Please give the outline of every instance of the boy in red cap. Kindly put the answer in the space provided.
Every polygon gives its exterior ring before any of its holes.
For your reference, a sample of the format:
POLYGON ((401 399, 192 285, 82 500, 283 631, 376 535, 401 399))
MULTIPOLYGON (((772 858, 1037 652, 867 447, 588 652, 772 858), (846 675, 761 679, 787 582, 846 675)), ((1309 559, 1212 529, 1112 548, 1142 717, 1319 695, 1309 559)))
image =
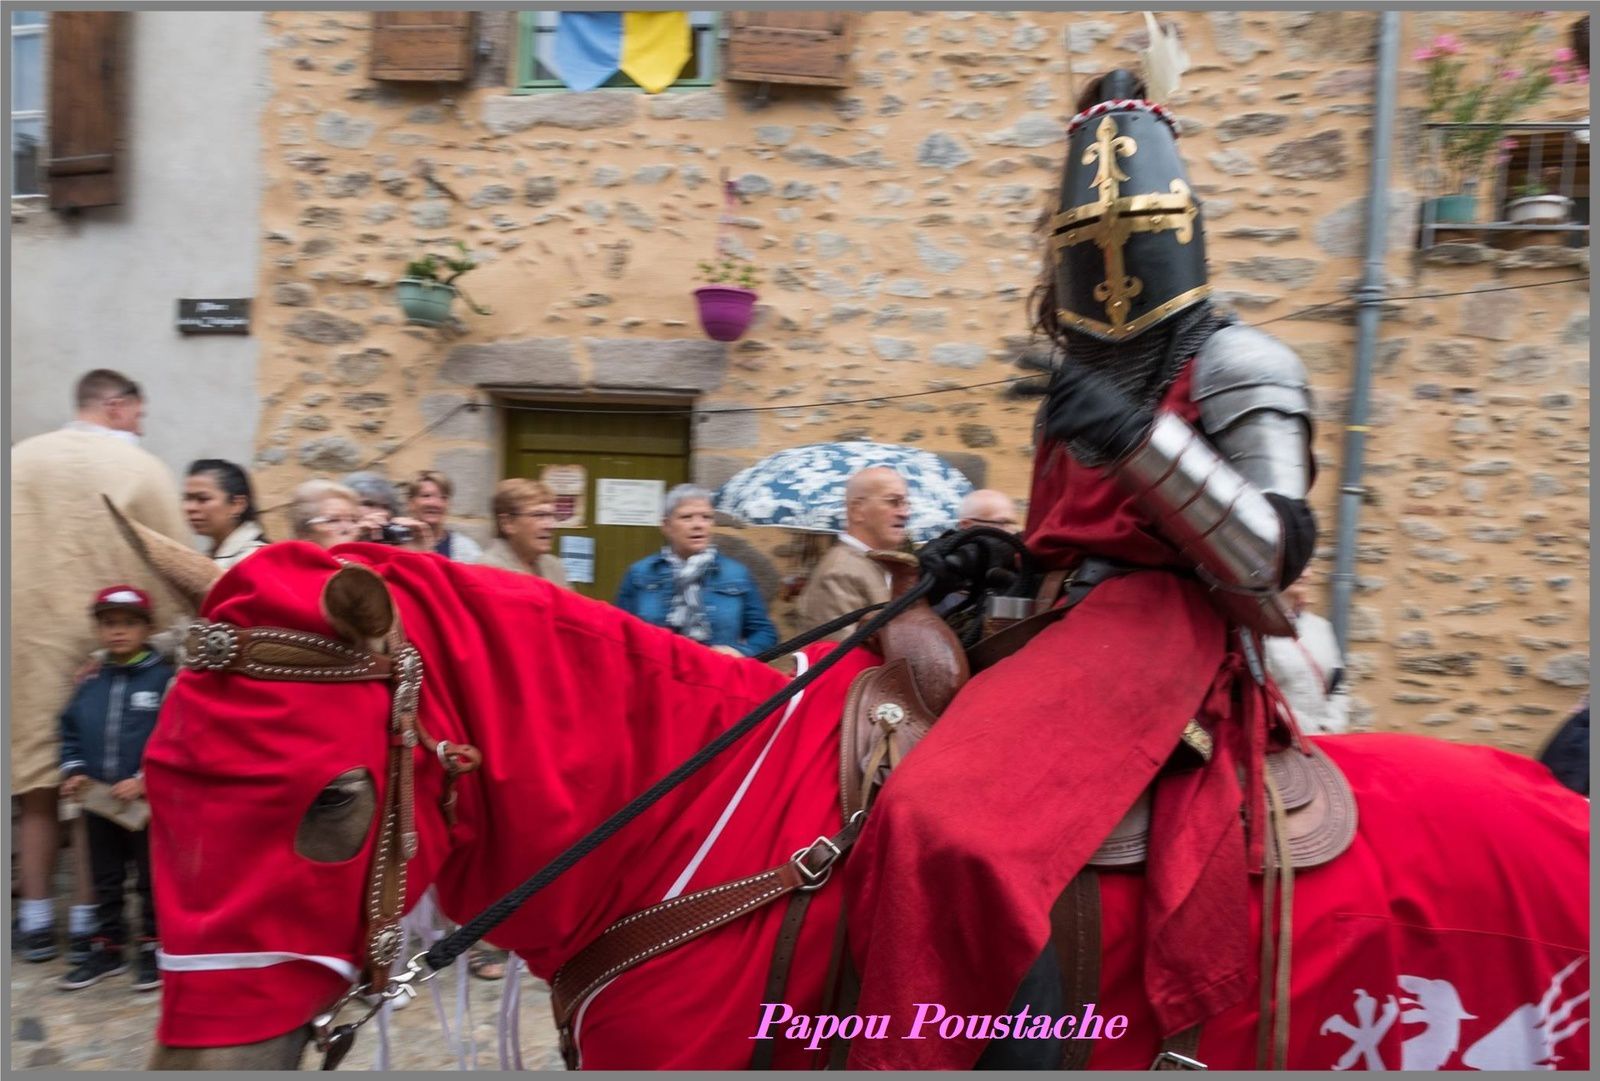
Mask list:
MULTIPOLYGON (((131 585, 113 585, 96 594, 91 609, 106 663, 79 685, 60 718, 62 795, 71 799, 97 781, 111 786, 111 796, 127 805, 144 797, 142 758, 168 684, 174 673, 173 666, 145 644, 152 630, 153 609, 149 595, 131 585)), ((154 990, 162 985, 156 961, 157 934, 151 887, 147 828, 133 830, 98 814, 86 815, 92 874, 98 903, 96 932, 90 955, 61 979, 62 988, 77 990, 127 970, 127 931, 123 917, 125 883, 129 862, 136 866, 143 928, 133 986, 138 991, 154 990)))

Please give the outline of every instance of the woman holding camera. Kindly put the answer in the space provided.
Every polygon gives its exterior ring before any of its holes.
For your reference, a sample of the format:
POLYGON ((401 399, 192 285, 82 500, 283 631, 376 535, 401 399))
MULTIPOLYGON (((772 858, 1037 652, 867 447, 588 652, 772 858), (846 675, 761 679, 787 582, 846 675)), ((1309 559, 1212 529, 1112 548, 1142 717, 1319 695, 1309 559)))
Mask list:
POLYGON ((392 483, 377 473, 364 471, 348 474, 342 484, 356 494, 361 512, 357 539, 417 550, 429 550, 427 525, 417 519, 399 516, 400 506, 399 494, 392 483))

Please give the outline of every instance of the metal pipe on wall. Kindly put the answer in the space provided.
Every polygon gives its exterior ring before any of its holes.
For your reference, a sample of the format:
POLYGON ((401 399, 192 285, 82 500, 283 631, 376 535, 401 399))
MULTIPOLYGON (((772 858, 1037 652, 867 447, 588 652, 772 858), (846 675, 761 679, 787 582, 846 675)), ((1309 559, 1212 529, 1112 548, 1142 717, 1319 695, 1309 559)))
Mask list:
POLYGON ((1355 294, 1357 339, 1356 364, 1345 428, 1338 506, 1331 621, 1341 652, 1347 649, 1350 608, 1355 582, 1356 545, 1361 504, 1365 491, 1362 484, 1373 366, 1387 278, 1385 262, 1388 230, 1388 199, 1400 39, 1400 13, 1384 12, 1380 16, 1377 40, 1376 78, 1363 273, 1355 294))

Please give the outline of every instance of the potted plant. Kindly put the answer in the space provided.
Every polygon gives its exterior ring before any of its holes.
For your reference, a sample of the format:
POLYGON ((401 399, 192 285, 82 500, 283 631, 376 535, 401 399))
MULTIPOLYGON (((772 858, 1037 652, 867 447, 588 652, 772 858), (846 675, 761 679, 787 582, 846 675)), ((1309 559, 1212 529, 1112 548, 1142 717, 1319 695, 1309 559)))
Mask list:
POLYGON ((756 291, 758 276, 755 266, 748 261, 729 254, 725 254, 715 262, 700 262, 701 280, 707 283, 694 291, 702 327, 711 339, 727 342, 739 339, 748 329, 753 317, 753 307, 759 295, 756 291))
POLYGON ((475 304, 455 282, 478 265, 462 242, 456 241, 459 257, 429 253, 406 264, 405 275, 397 281, 397 299, 407 318, 408 323, 431 327, 443 326, 451 317, 454 297, 460 295, 471 310, 480 315, 490 314, 490 310, 475 304))
POLYGON ((1571 207, 1571 199, 1552 192, 1550 177, 1538 180, 1532 180, 1515 189, 1515 198, 1508 202, 1506 208, 1507 221, 1512 224, 1562 224, 1567 220, 1571 207))
POLYGON ((1424 121, 1448 126, 1435 129, 1439 159, 1437 180, 1444 194, 1427 201, 1432 220, 1439 223, 1468 223, 1476 220, 1476 184, 1491 153, 1504 148, 1504 126, 1547 95, 1555 84, 1581 81, 1585 78, 1570 48, 1555 49, 1546 63, 1522 58, 1539 22, 1532 14, 1518 16, 1480 72, 1469 73, 1462 40, 1444 33, 1413 54, 1413 60, 1426 65, 1427 95, 1424 121))

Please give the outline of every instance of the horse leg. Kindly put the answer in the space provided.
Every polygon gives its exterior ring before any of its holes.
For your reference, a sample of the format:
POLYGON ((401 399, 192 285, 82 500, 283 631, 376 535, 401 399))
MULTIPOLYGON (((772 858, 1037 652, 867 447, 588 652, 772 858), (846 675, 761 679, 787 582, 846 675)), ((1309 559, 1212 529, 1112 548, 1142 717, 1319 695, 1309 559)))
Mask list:
MULTIPOLYGON (((1024 976, 1007 1012, 1014 1015, 1026 1006, 1033 1015, 1060 1016, 1065 1010, 1062 977, 1053 942, 1047 942, 1045 949, 1024 976)), ((1057 1070, 1061 1068, 1062 1050, 1058 1039, 1025 1039, 1012 1035, 990 1041, 975 1065, 975 1069, 1016 1070, 1020 1069, 1057 1070)))

